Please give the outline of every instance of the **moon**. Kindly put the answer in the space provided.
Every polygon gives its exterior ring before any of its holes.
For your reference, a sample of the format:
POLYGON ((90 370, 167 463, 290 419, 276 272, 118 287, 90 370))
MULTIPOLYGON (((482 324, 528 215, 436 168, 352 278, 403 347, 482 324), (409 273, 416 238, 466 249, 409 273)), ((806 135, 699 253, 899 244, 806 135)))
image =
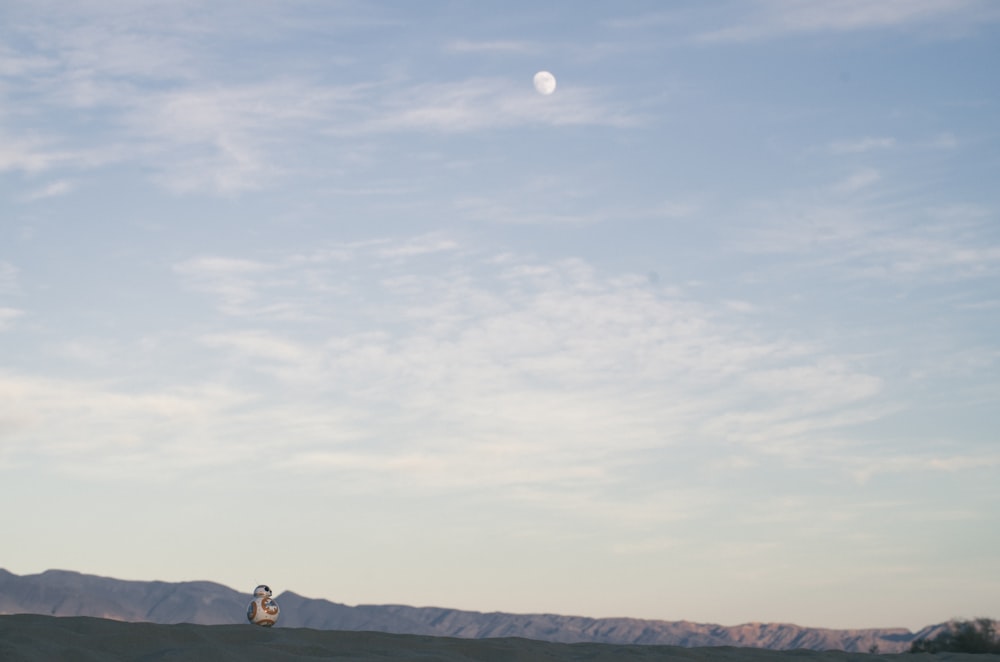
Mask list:
POLYGON ((547 71, 540 71, 534 75, 533 82, 535 88, 537 92, 543 95, 550 95, 556 90, 556 79, 553 74, 547 71))

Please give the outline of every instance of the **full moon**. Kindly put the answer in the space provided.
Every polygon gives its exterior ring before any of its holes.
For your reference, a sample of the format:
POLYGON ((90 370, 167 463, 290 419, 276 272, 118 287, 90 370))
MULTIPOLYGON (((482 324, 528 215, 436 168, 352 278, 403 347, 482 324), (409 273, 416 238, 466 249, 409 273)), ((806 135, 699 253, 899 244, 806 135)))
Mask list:
POLYGON ((543 95, 550 95, 556 90, 556 80, 553 74, 547 71, 540 71, 534 75, 533 81, 536 91, 543 95))

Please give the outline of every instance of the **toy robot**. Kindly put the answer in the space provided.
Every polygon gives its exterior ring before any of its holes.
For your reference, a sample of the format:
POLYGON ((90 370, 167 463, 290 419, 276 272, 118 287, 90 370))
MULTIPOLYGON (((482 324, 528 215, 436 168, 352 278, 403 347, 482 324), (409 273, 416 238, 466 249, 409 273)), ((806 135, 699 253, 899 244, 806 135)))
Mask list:
POLYGON ((271 598, 272 594, 271 589, 265 585, 258 585, 254 591, 254 597, 248 607, 247 614, 248 621, 253 624, 265 627, 269 627, 274 625, 278 618, 280 609, 276 602, 271 598))

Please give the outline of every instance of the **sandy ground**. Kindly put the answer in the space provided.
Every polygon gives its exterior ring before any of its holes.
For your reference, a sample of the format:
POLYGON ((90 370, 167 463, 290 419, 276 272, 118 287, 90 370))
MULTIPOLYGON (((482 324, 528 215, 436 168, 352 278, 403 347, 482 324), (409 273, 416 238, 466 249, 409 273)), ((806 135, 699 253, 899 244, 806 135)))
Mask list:
POLYGON ((0 660, 7 662, 64 661, 85 662, 177 660, 215 662, 259 660, 268 661, 334 659, 344 662, 356 660, 418 660, 447 662, 476 661, 490 662, 551 661, 622 662, 673 661, 705 662, 745 660, 749 662, 831 662, 893 660, 900 662, 1000 662, 1000 656, 943 654, 937 655, 869 655, 843 652, 773 651, 744 648, 684 648, 665 646, 622 646, 598 644, 559 644, 513 638, 476 640, 363 632, 327 631, 279 627, 268 629, 247 625, 206 626, 129 623, 86 617, 55 617, 36 615, 0 615, 0 660))

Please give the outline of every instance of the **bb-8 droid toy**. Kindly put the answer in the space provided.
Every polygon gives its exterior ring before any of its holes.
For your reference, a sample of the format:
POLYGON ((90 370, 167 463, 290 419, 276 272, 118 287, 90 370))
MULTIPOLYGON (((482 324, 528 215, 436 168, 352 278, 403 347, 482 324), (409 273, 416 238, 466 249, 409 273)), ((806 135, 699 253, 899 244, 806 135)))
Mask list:
POLYGON ((252 624, 265 627, 269 627, 274 625, 278 618, 280 610, 278 605, 272 598, 272 591, 267 585, 258 585, 254 591, 254 596, 247 609, 247 619, 252 624))

